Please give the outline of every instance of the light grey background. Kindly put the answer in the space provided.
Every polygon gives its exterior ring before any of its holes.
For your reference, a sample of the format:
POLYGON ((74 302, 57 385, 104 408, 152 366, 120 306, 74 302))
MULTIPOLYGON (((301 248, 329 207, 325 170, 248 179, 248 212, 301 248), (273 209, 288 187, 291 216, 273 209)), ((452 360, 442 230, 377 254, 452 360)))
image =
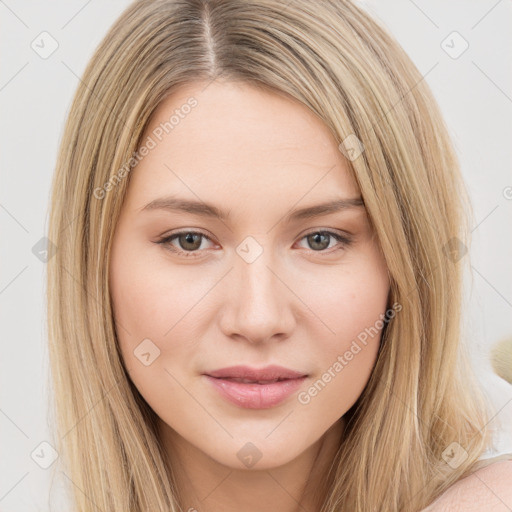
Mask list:
MULTIPOLYGON (((43 470, 35 461, 48 463, 51 449, 40 442, 53 440, 47 415, 48 391, 48 359, 46 346, 45 289, 45 265, 31 250, 46 233, 50 184, 65 118, 81 75, 93 51, 116 18, 129 3, 121 0, 102 2, 97 0, 48 2, 0 0, 0 37, 2 54, 0 64, 1 148, 0 224, 1 228, 0 305, 2 335, 0 405, 1 448, 0 459, 0 508, 2 512, 49 510, 50 475, 58 462, 43 470), (56 52, 44 59, 30 45, 38 45, 41 52, 50 48, 50 37, 39 35, 45 30, 59 43, 56 52)), ((473 228, 474 242, 472 252, 473 277, 467 279, 466 335, 482 382, 496 408, 496 419, 511 425, 512 411, 512 386, 492 374, 486 355, 493 343, 512 334, 512 237, 512 185, 511 160, 512 62, 507 56, 512 45, 511 0, 383 0, 360 1, 369 12, 383 21, 409 54, 431 87, 447 120, 473 201, 476 222, 473 228), (464 43, 453 31, 457 31, 470 46, 456 58, 464 43)), ((512 433, 497 422, 498 450, 512 452, 512 433)), ((60 493, 56 482, 55 510, 67 510, 57 499, 60 493)), ((72 485, 62 474, 62 482, 72 485)))

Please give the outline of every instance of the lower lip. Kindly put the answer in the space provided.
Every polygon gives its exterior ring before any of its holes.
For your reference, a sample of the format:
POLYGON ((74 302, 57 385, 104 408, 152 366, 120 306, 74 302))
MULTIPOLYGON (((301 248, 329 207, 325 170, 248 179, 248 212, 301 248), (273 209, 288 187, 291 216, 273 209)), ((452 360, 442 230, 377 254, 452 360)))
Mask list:
POLYGON ((269 384, 261 384, 241 383, 226 379, 216 378, 206 375, 205 376, 222 396, 232 403, 242 408, 255 409, 266 409, 276 406, 284 401, 302 385, 306 377, 284 380, 269 384))

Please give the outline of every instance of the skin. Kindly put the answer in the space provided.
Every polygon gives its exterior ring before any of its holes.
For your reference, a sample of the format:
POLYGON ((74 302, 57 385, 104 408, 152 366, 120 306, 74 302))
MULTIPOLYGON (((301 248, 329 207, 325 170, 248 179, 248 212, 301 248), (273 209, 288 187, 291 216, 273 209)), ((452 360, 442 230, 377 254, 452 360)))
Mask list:
POLYGON ((387 268, 364 207, 346 209, 312 218, 286 222, 285 216, 293 210, 341 198, 360 198, 360 192, 335 139, 319 118, 301 104, 282 95, 238 83, 216 81, 205 87, 205 83, 187 84, 170 95, 155 111, 143 140, 193 96, 199 103, 134 168, 113 238, 110 271, 110 288, 122 358, 133 382, 160 419, 159 428, 168 457, 177 468, 183 510, 213 511, 312 510, 318 509, 326 471, 343 436, 344 416, 364 390, 376 361, 381 332, 374 336, 308 403, 299 403, 298 394, 307 391, 348 349, 359 334, 376 323, 386 311, 390 284, 387 268), (201 373, 237 364, 258 367, 276 364, 309 374, 302 387, 283 403, 268 409, 244 409, 225 401, 201 373), (171 194, 187 199, 211 203, 230 212, 230 218, 223 221, 186 212, 142 208, 151 201, 171 194), (160 355, 147 366, 133 353, 145 338, 159 348, 160 355), (250 235, 263 252, 249 264, 236 249, 250 235), (253 467, 247 467, 236 454, 250 441, 262 456, 253 467), (201 232, 207 236, 195 242, 178 237, 164 245, 155 242, 179 231, 201 232), (318 238, 305 236, 326 230, 353 238, 347 247, 333 237, 318 238), (171 247, 199 254, 188 258, 172 252, 171 247))
POLYGON ((480 469, 469 476, 460 480, 453 485, 432 504, 423 511, 425 512, 479 512, 483 511, 502 512, 509 512, 512 508, 512 460, 494 462, 486 467, 480 469))

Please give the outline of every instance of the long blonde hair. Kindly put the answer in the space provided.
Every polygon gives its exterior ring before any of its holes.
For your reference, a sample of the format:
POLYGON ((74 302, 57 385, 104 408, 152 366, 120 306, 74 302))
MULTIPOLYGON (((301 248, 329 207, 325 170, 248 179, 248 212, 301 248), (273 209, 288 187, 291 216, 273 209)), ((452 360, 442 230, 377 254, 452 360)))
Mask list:
POLYGON ((462 270, 464 247, 468 247, 468 201, 449 134, 427 83, 398 43, 361 8, 346 0, 296 0, 286 3, 275 0, 143 0, 132 3, 111 28, 88 64, 74 98, 64 130, 53 183, 48 237, 58 248, 48 265, 48 332, 58 452, 65 463, 76 510, 133 511, 180 510, 178 488, 156 430, 156 415, 137 391, 124 367, 116 339, 108 282, 111 240, 130 178, 126 163, 132 161, 152 114, 163 99, 181 85, 221 77, 292 96, 320 117, 340 144, 357 137, 365 149, 356 159, 347 158, 384 254, 391 278, 390 303, 399 303, 403 309, 384 329, 377 361, 367 387, 348 414, 343 442, 334 456, 322 512, 419 511, 456 481, 469 474, 488 444, 487 411, 461 341, 462 270), (455 452, 458 464, 448 463, 455 452))

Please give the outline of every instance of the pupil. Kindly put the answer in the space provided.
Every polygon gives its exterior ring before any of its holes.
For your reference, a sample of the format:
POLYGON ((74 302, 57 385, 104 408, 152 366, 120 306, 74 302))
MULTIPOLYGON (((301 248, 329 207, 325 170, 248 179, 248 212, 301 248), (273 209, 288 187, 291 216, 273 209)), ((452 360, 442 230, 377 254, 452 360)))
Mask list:
POLYGON ((188 233, 186 235, 182 236, 185 240, 184 248, 192 249, 196 249, 199 248, 200 244, 200 240, 201 235, 198 234, 188 233), (192 244, 192 247, 187 247, 187 244, 192 244), (196 238, 196 243, 194 245, 194 238, 196 238), (198 245, 197 241, 199 241, 198 245))
POLYGON ((310 245, 311 245, 313 249, 315 245, 320 244, 320 247, 315 247, 318 249, 325 249, 329 244, 328 240, 329 236, 327 234, 321 233, 316 233, 314 234, 309 236, 310 245), (318 239, 322 237, 324 238, 324 243, 323 243, 318 239))

